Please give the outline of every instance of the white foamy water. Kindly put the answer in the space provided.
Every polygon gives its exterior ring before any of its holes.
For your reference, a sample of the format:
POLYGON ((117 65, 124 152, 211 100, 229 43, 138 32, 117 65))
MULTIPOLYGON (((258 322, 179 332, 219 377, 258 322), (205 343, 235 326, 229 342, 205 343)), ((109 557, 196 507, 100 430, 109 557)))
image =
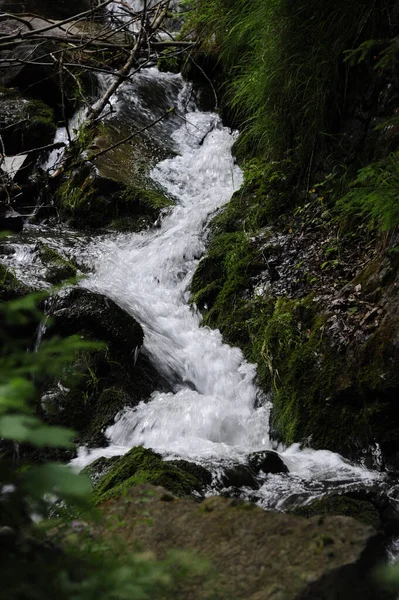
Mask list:
MULTIPOLYGON (((144 349, 158 369, 174 386, 173 393, 155 392, 149 402, 123 411, 106 431, 110 443, 107 448, 90 450, 82 448, 73 463, 81 468, 99 457, 123 454, 133 446, 142 445, 161 452, 167 458, 180 457, 199 462, 217 470, 222 463, 243 462, 251 452, 276 447, 269 438, 269 421, 270 403, 262 394, 255 384, 255 366, 247 363, 240 350, 224 344, 220 332, 200 327, 200 315, 188 305, 190 280, 204 248, 203 232, 211 214, 226 203, 242 183, 242 173, 233 160, 230 150, 236 136, 222 124, 217 114, 192 110, 185 115, 186 120, 170 135, 179 154, 158 164, 151 173, 152 179, 177 201, 174 210, 162 221, 162 226, 139 234, 126 234, 104 238, 88 251, 95 257, 95 273, 84 282, 85 287, 106 294, 133 316, 142 324, 145 334, 144 349)), ((256 499, 261 505, 282 507, 288 497, 312 498, 332 489, 346 490, 361 482, 370 484, 381 479, 381 475, 350 464, 338 455, 328 451, 301 450, 298 444, 286 449, 279 447, 280 454, 290 470, 290 474, 265 477, 256 499)), ((142 76, 157 78, 157 71, 152 68, 142 76)), ((173 75, 162 74, 163 80, 177 78, 173 75)))

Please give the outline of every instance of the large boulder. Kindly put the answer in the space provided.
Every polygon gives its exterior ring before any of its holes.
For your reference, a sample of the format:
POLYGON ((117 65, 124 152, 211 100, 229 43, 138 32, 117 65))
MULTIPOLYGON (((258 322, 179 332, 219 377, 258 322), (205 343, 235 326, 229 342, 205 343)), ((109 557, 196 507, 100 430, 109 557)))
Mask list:
POLYGON ((2 137, 5 151, 7 156, 11 157, 16 154, 39 147, 52 142, 56 128, 54 112, 49 106, 40 100, 23 96, 16 88, 4 88, 0 90, 0 133, 2 137))
POLYGON ((266 512, 251 504, 219 497, 211 497, 199 504, 187 499, 176 498, 164 489, 146 485, 139 485, 129 490, 125 488, 123 497, 111 499, 103 505, 106 520, 99 530, 101 537, 106 535, 117 514, 120 524, 119 533, 129 547, 134 548, 138 545, 142 551, 152 552, 159 558, 165 557, 170 550, 178 548, 185 553, 193 553, 196 561, 208 559, 211 569, 209 577, 191 578, 189 573, 176 591, 176 599, 204 600, 211 597, 220 600, 365 600, 387 600, 393 597, 376 582, 373 570, 382 558, 382 546, 374 529, 351 518, 338 516, 305 518, 276 512, 266 512))

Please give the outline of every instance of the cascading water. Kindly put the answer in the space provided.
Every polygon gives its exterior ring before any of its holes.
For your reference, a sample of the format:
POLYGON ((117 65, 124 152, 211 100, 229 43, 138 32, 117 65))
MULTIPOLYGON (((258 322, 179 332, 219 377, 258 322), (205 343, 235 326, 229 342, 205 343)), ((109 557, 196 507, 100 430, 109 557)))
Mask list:
MULTIPOLYGON (((255 385, 255 367, 245 361, 240 350, 224 345, 220 332, 200 327, 200 314, 188 305, 190 280, 204 247, 203 234, 210 215, 229 200, 242 183, 242 173, 232 160, 231 149, 235 137, 221 122, 217 114, 199 110, 181 101, 188 93, 181 76, 157 72, 153 67, 140 73, 142 80, 166 87, 168 102, 172 101, 179 118, 167 120, 159 125, 155 134, 164 142, 167 137, 178 155, 160 162, 151 170, 151 178, 176 200, 176 206, 159 227, 139 234, 110 235, 94 242, 87 252, 93 258, 94 272, 82 285, 110 297, 139 321, 145 332, 144 350, 158 369, 171 382, 173 393, 154 392, 149 402, 120 413, 107 433, 110 443, 107 448, 90 450, 82 448, 73 463, 80 468, 99 457, 122 454, 139 444, 158 450, 167 458, 182 457, 201 463, 214 471, 216 480, 219 466, 244 461, 251 452, 277 447, 269 438, 269 402, 255 385)), ((287 448, 278 448, 290 471, 290 475, 276 475, 265 477, 255 499, 263 506, 285 507, 290 502, 302 502, 332 490, 344 491, 384 480, 382 475, 348 463, 338 455, 328 451, 301 450, 297 444, 287 448)), ((126 83, 117 95, 126 102, 130 93, 130 105, 139 112, 141 100, 133 85, 126 83)), ((141 106, 147 118, 157 118, 147 106, 141 106)))

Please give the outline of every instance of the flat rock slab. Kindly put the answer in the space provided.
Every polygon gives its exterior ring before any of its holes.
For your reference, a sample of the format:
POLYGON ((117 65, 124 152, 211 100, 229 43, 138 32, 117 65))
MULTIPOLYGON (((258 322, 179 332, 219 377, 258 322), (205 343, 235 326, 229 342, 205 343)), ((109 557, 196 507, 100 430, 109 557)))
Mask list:
MULTIPOLYGON (((333 516, 305 519, 292 515, 274 512, 266 512, 253 505, 221 497, 211 497, 199 504, 187 499, 177 499, 163 488, 146 485, 140 485, 133 488, 122 498, 110 500, 102 505, 107 518, 114 521, 116 513, 122 524, 118 531, 130 548, 153 552, 160 559, 173 549, 186 551, 208 559, 211 565, 210 580, 191 581, 189 576, 176 593, 176 598, 184 599, 275 600, 374 600, 391 598, 375 584, 371 574, 380 557, 380 545, 374 529, 348 517, 333 516)), ((102 536, 108 536, 106 524, 100 531, 102 536)))

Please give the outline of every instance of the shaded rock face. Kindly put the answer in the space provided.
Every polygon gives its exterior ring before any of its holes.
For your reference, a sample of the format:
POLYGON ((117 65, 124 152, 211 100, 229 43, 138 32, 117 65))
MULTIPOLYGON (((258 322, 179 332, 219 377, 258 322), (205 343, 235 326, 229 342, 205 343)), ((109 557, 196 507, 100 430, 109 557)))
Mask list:
MULTIPOLYGON (((199 505, 190 500, 175 498, 163 489, 145 485, 140 485, 129 490, 124 498, 111 500, 102 505, 107 519, 117 513, 123 525, 118 531, 128 545, 135 548, 138 543, 141 550, 154 552, 157 557, 164 557, 170 548, 178 548, 209 560, 211 565, 210 579, 192 582, 189 577, 176 592, 176 598, 205 599, 211 597, 216 599, 257 600, 376 600, 388 600, 391 596, 377 585, 373 577, 373 568, 381 558, 381 548, 374 529, 347 517, 314 517, 307 519, 290 515, 264 511, 252 505, 219 497, 208 498, 199 505), (147 519, 142 519, 144 507, 147 519)), ((107 537, 106 524, 100 533, 107 537)))
POLYGON ((222 485, 226 488, 230 488, 229 495, 234 494, 239 488, 246 487, 253 489, 259 489, 260 483, 257 478, 258 475, 262 475, 282 473, 287 473, 290 471, 276 451, 262 451, 251 454, 248 458, 248 464, 238 464, 225 469, 220 480, 222 485))
POLYGON ((18 212, 2 207, 0 202, 0 231, 20 232, 23 227, 23 218, 18 212))
POLYGON ((7 156, 12 156, 44 145, 51 142, 53 139, 56 128, 55 119, 53 110, 42 101, 28 97, 24 97, 16 88, 0 90, 0 133, 3 139, 4 148, 7 156))
POLYGON ((56 329, 65 335, 82 332, 86 332, 91 336, 115 346, 127 355, 132 355, 142 346, 144 333, 141 327, 135 320, 112 301, 104 296, 81 288, 77 288, 72 290, 60 299, 59 303, 53 308, 52 315, 56 320, 56 329))

